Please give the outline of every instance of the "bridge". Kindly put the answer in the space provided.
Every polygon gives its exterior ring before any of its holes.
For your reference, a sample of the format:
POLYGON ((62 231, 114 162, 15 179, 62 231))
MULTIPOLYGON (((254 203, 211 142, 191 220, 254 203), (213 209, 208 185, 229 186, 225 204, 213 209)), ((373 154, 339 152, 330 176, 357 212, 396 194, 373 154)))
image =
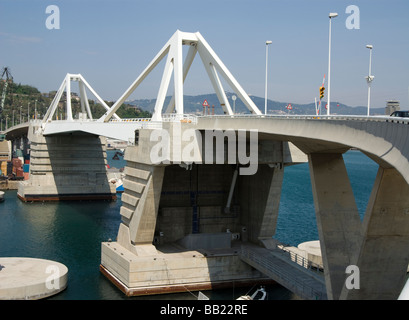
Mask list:
MULTIPOLYGON (((29 180, 21 183, 18 194, 24 201, 74 199, 113 199, 115 192, 106 180, 104 136, 130 141, 125 156, 127 162, 121 210, 121 222, 116 241, 102 243, 101 271, 127 295, 147 294, 211 288, 220 285, 273 278, 273 268, 266 271, 262 261, 251 253, 241 254, 240 244, 258 245, 253 253, 266 249, 275 232, 284 169, 288 166, 308 161, 309 165, 324 267, 325 297, 329 299, 396 299, 404 286, 409 258, 409 201, 406 196, 409 192, 409 124, 408 120, 385 117, 333 116, 281 116, 263 115, 200 34, 177 31, 113 106, 108 107, 81 75, 67 74, 44 118, 40 121, 33 121, 26 127, 31 146, 31 174, 29 180), (199 116, 185 114, 183 106, 183 83, 197 52, 202 60, 225 115, 199 116), (357 148, 380 165, 363 222, 360 219, 342 155, 351 148, 357 148), (165 56, 166 63, 152 119, 119 119, 115 112, 165 56), (219 77, 222 76, 248 108, 248 115, 234 115, 219 77), (87 103, 86 89, 94 94, 107 112, 101 117, 94 120, 87 103), (360 289, 349 289, 345 286, 346 268, 351 265, 359 266, 360 289), (70 99, 71 81, 79 82, 81 111, 76 120, 73 115, 70 99), (56 109, 65 90, 66 94, 65 120, 57 120, 56 109), (173 74, 173 100, 165 107, 164 103, 173 74), (183 61, 182 46, 190 47, 183 61)), ((11 136, 19 128, 11 128, 6 133, 11 136)), ((275 264, 272 257, 266 265, 275 264)))

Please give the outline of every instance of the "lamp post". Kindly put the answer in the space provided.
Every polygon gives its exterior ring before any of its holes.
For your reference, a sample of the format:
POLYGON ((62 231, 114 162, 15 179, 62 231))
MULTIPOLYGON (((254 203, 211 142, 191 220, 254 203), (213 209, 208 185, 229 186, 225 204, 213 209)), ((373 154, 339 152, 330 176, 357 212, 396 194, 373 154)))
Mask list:
POLYGON ((233 104, 233 113, 236 114, 235 102, 237 97, 234 95, 232 96, 233 104))
POLYGON ((368 99, 367 112, 367 116, 371 115, 370 114, 370 89, 372 81, 374 80, 374 76, 371 75, 371 64, 372 50, 373 46, 371 45, 366 45, 366 49, 367 47, 370 51, 369 60, 369 73, 367 77, 366 78, 368 86, 368 99))
POLYGON ((332 18, 334 18, 338 16, 338 14, 336 13, 330 13, 329 16, 329 50, 328 69, 328 97, 327 106, 328 104, 327 111, 327 115, 331 114, 330 113, 330 90, 331 66, 331 22, 332 18))
POLYGON ((265 114, 267 114, 267 75, 268 57, 268 45, 273 43, 271 42, 273 41, 266 41, 266 64, 265 81, 265 114))

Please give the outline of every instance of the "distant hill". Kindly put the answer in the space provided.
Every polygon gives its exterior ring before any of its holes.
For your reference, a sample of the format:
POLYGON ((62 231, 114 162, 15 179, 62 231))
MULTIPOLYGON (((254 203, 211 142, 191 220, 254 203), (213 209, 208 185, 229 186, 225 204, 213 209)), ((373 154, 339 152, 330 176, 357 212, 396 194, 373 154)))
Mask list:
MULTIPOLYGON (((196 96, 184 95, 184 103, 185 113, 195 113, 199 115, 203 114, 203 103, 205 98, 210 106, 210 114, 212 111, 212 105, 214 105, 214 114, 224 114, 216 94, 205 94, 196 96)), ((281 102, 270 100, 268 100, 268 114, 282 114, 311 115, 315 114, 315 103, 305 104, 297 104, 291 103, 292 110, 287 110, 286 106, 291 102, 281 102)), ((367 111, 367 107, 365 106, 351 107, 335 101, 331 103, 331 114, 350 115, 366 115, 367 111)), ((156 99, 137 99, 139 100, 126 101, 126 104, 132 105, 149 112, 153 114, 156 99)), ((244 114, 249 113, 249 111, 241 100, 238 97, 235 102, 236 113, 244 114)), ((253 101, 260 110, 260 111, 264 113, 264 106, 265 102, 264 98, 255 96, 250 96, 253 101)), ((371 115, 384 115, 386 109, 382 108, 371 108, 371 115)), ((233 110, 234 107, 232 97, 233 93, 225 93, 233 110)), ((322 102, 321 114, 326 114, 325 102, 322 102)), ((165 101, 165 109, 171 98, 172 97, 168 96, 165 101)))

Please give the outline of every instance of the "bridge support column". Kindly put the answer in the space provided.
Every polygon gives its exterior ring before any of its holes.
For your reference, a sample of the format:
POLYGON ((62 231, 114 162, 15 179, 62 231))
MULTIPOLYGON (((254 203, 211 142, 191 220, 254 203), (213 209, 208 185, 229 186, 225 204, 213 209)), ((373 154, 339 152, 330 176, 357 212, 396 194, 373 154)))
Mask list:
POLYGON ((380 167, 374 185, 363 222, 363 236, 359 251, 353 262, 359 269, 359 289, 348 289, 344 287, 341 297, 343 299, 397 299, 406 281, 409 258, 409 186, 398 171, 392 167, 387 169, 380 167))
POLYGON ((105 139, 94 135, 86 134, 69 134, 48 136, 44 136, 40 133, 33 134, 29 128, 31 134, 30 139, 31 143, 30 162, 30 179, 20 182, 17 196, 24 201, 48 201, 71 200, 116 200, 116 189, 114 184, 109 183, 106 168, 106 151, 105 139))
POLYGON ((309 155, 309 162, 313 194, 316 213, 317 224, 321 247, 328 299, 339 299, 345 280, 345 271, 347 266, 352 264, 352 257, 357 250, 361 239, 361 223, 356 205, 355 200, 341 153, 318 153, 309 155))
MULTIPOLYGON (((131 161, 131 158, 127 158, 127 165, 125 169, 126 178, 124 184, 125 191, 122 196, 122 206, 120 210, 121 218, 121 222, 118 234, 117 240, 119 244, 134 254, 139 255, 149 252, 156 255, 156 249, 152 243, 154 235, 161 192, 165 168, 164 166, 151 166, 131 161)), ((128 148, 126 156, 130 153, 128 148)))
POLYGON ((328 299, 358 299, 362 300, 385 299, 397 299, 405 283, 409 261, 409 186, 396 169, 380 167, 372 191, 363 222, 360 220, 341 153, 317 154, 309 154, 309 160, 314 199, 316 210, 317 224, 320 240, 328 299), (346 287, 346 281, 350 274, 346 272, 349 265, 355 267, 354 282, 350 287, 346 287))
POLYGON ((284 172, 284 168, 278 165, 272 168, 267 165, 259 165, 258 171, 255 175, 245 176, 241 177, 241 210, 247 213, 242 218, 244 224, 248 226, 248 240, 257 244, 259 240, 272 239, 275 233, 279 209, 281 194, 281 189, 284 172))
MULTIPOLYGON (((260 151, 258 159, 258 171, 253 175, 236 175, 238 163, 203 163, 202 153, 195 153, 190 163, 181 162, 179 158, 173 154, 163 160, 160 164, 152 163, 150 152, 157 150, 158 142, 150 137, 151 129, 139 130, 138 146, 128 147, 125 153, 127 164, 125 170, 124 191, 122 195, 121 222, 116 241, 103 242, 101 248, 101 261, 100 270, 106 276, 127 295, 139 295, 211 289, 221 286, 234 286, 254 284, 258 282, 273 282, 271 279, 242 260, 239 255, 242 243, 260 244, 260 240, 271 239, 275 232, 283 175, 284 159, 290 159, 298 153, 285 148, 281 142, 268 140, 259 141, 260 151)), ((169 145, 169 150, 181 143, 182 150, 189 143, 202 143, 197 133, 192 141, 182 141, 173 137, 169 145)), ((178 131, 183 134, 183 126, 178 131)), ((165 132, 173 132, 171 127, 165 132)))

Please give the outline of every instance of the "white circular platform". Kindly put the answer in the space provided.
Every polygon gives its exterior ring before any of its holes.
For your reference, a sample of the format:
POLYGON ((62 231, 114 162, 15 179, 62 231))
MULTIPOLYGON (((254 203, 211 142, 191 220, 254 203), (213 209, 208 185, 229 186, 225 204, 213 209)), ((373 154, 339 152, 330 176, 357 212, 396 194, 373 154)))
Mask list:
POLYGON ((64 265, 55 261, 31 258, 23 258, 11 257, 9 258, 0 258, 0 300, 33 300, 45 298, 57 294, 66 288, 68 276, 68 268, 64 265))
POLYGON ((323 266, 321 249, 319 240, 315 240, 317 241, 310 241, 302 243, 298 245, 298 249, 306 251, 308 260, 309 260, 322 268, 323 266))
POLYGON ((319 239, 315 241, 310 241, 299 244, 298 247, 301 250, 307 251, 310 254, 321 257, 321 251, 319 239))

